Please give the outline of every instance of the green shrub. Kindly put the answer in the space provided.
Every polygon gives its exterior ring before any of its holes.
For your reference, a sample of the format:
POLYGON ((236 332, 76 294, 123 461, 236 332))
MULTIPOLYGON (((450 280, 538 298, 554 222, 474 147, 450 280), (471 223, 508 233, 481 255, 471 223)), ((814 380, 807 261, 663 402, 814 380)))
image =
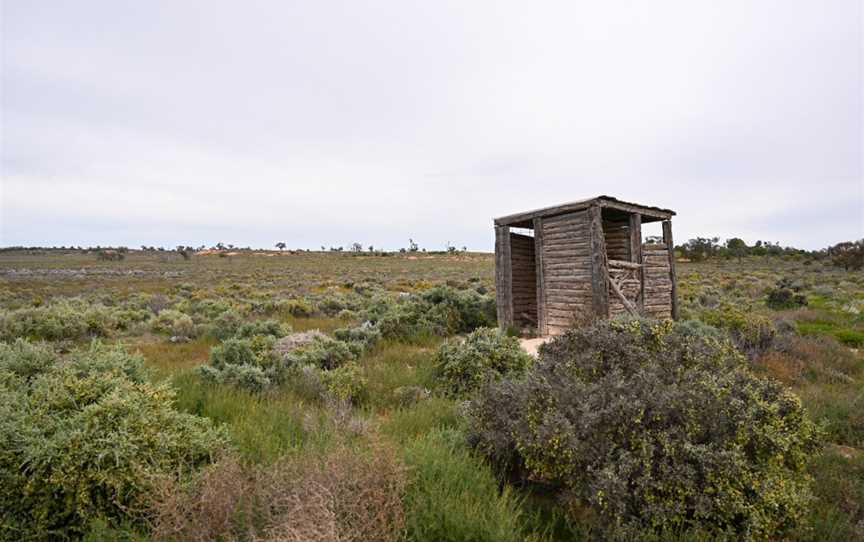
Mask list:
POLYGON ((211 349, 209 361, 210 365, 217 369, 222 369, 229 365, 244 365, 242 364, 255 365, 258 361, 258 355, 253 349, 251 341, 247 339, 243 339, 231 338, 214 347, 211 349))
POLYGON ((455 339, 446 341, 440 346, 436 356, 434 373, 445 394, 452 396, 464 396, 476 390, 485 379, 500 379, 501 377, 521 374, 532 363, 532 358, 521 348, 518 339, 508 336, 496 329, 480 328, 470 334, 463 340, 455 339))
POLYGON ((494 297, 481 294, 474 290, 456 290, 450 287, 439 286, 418 295, 403 295, 397 299, 381 294, 375 296, 367 303, 362 316, 375 325, 385 339, 414 340, 428 336, 447 336, 458 333, 466 333, 483 326, 493 326, 496 322, 494 297))
POLYGON ((160 312, 151 324, 151 328, 154 333, 160 333, 172 336, 194 338, 197 334, 194 322, 190 316, 176 310, 171 309, 167 309, 160 312))
POLYGON ((243 318, 240 314, 233 310, 227 310, 218 315, 213 321, 208 330, 209 335, 217 339, 224 340, 234 336, 243 322, 243 318))
POLYGON ((91 337, 106 337, 118 328, 112 309, 99 304, 90 304, 76 299, 74 300, 65 300, 45 306, 26 308, 6 312, 0 320, 0 340, 10 341, 20 338, 51 341, 74 340, 91 337))
POLYGON ((347 343, 322 335, 315 335, 311 342, 288 353, 285 358, 290 365, 311 365, 326 370, 336 369, 356 357, 347 343))
POLYGON ((381 340, 381 333, 376 327, 370 324, 365 324, 359 327, 346 328, 336 329, 333 333, 335 338, 346 343, 352 351, 355 357, 359 357, 364 353, 373 348, 381 340))
POLYGON ((351 362, 331 370, 322 371, 321 378, 328 392, 337 399, 357 404, 363 400, 367 392, 367 381, 362 375, 359 366, 355 363, 351 362))
POLYGON ((19 341, 13 344, 0 343, 0 468, 0 539, 79 537, 91 521, 104 518, 114 522, 139 521, 140 498, 157 478, 188 472, 209 461, 212 453, 226 446, 225 435, 204 419, 172 409, 173 392, 166 384, 152 385, 145 377, 142 359, 117 348, 106 348, 96 343, 87 351, 76 353, 62 361, 51 357, 47 347, 19 341))
POLYGON ((200 377, 207 382, 214 384, 227 384, 236 386, 252 392, 262 392, 270 387, 271 381, 267 374, 264 370, 257 366, 249 364, 229 364, 220 369, 207 365, 198 367, 197 371, 200 377))
POLYGON ((754 357, 768 350, 771 346, 777 333, 776 329, 771 319, 766 316, 743 307, 726 303, 722 305, 720 309, 712 311, 706 311, 701 318, 707 324, 723 329, 729 332, 733 340, 740 350, 749 356, 754 357))
POLYGON ((291 299, 282 301, 280 305, 280 312, 286 313, 296 317, 311 317, 315 312, 315 307, 309 302, 304 299, 291 299))
POLYGON ((539 360, 522 379, 507 379, 485 385, 469 410, 470 441, 510 475, 547 483, 580 504, 587 504, 600 514, 615 535, 635 539, 647 533, 667 533, 694 528, 737 538, 771 539, 795 527, 810 503, 809 480, 803 468, 818 445, 816 427, 806 416, 799 399, 777 382, 756 377, 732 345, 693 329, 684 331, 670 323, 635 321, 602 322, 569 332, 541 348, 539 360))
POLYGON ((275 354, 273 348, 276 339, 269 335, 254 335, 250 338, 229 338, 211 349, 209 365, 197 367, 197 374, 204 380, 211 383, 230 384, 254 392, 264 391, 274 383, 281 383, 284 379, 285 365, 275 354))
POLYGON ((279 322, 272 320, 257 320, 243 323, 235 331, 234 336, 241 338, 251 338, 257 336, 268 336, 276 338, 281 338, 291 332, 290 327, 287 327, 279 322))
POLYGON ((768 289, 766 297, 766 305, 771 308, 776 310, 791 309, 807 306, 807 297, 800 293, 800 287, 795 285, 788 279, 781 279, 774 288, 768 289))

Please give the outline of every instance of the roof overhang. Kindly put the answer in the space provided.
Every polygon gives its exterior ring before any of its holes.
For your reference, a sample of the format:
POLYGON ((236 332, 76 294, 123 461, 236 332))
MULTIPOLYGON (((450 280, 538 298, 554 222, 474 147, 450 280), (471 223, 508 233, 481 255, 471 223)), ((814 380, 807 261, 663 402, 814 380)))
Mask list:
POLYGON ((585 209, 597 204, 601 208, 614 210, 629 214, 641 214, 643 222, 650 222, 667 220, 676 214, 673 210, 621 201, 613 197, 603 195, 593 198, 585 199, 529 211, 508 215, 494 219, 494 225, 499 226, 507 226, 533 228, 533 218, 549 217, 585 209))

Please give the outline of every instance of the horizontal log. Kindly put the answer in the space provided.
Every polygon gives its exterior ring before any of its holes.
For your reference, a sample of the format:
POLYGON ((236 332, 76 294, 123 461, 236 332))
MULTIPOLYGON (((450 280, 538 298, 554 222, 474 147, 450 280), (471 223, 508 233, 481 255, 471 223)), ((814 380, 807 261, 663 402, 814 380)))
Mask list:
POLYGON ((574 296, 579 295, 583 295, 589 299, 592 291, 590 282, 586 282, 582 283, 560 283, 553 285, 547 285, 546 291, 547 296, 554 295, 574 296))
POLYGON ((543 245, 547 244, 550 242, 557 242, 565 239, 582 240, 587 237, 586 232, 579 230, 559 230, 561 231, 549 232, 543 231, 543 245))
POLYGON ((589 268, 592 259, 586 257, 572 256, 554 256, 556 257, 544 258, 543 264, 544 270, 548 269, 565 268, 568 266, 576 268, 583 267, 589 268))
POLYGON ((583 223, 571 221, 566 222, 562 222, 554 224, 543 224, 543 230, 544 238, 547 233, 550 234, 564 232, 575 232, 587 228, 587 223, 583 223))

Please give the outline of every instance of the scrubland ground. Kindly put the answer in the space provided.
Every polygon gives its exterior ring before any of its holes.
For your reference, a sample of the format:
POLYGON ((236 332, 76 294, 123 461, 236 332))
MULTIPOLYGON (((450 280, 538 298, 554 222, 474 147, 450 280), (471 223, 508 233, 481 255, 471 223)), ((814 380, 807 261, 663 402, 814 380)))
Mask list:
MULTIPOLYGON (((62 534, 98 540, 115 538, 310 540, 569 540, 602 537, 602 523, 589 507, 575 513, 541 488, 501 481, 487 461, 465 443, 464 397, 438 393, 434 356, 447 336, 463 334, 480 325, 494 325, 493 257, 486 254, 391 256, 307 253, 281 254, 197 255, 187 262, 173 254, 135 252, 120 262, 99 262, 89 253, 0 253, 0 341, 45 340, 61 356, 88 349, 92 338, 142 356, 151 382, 171 384, 175 409, 210 420, 225 433, 211 459, 188 475, 153 483, 126 522, 91 512, 82 525, 62 534), (327 336, 284 351, 295 367, 282 374, 270 355, 291 336, 315 329, 327 336), (373 333, 362 325, 371 315, 379 322, 373 333)), ((682 319, 699 320, 728 332, 758 373, 782 382, 799 395, 811 419, 821 426, 826 446, 808 461, 815 497, 803 522, 788 535, 793 540, 864 540, 864 283, 864 274, 838 270, 821 261, 748 258, 679 265, 679 295, 682 319)), ((679 540, 701 538, 698 534, 681 532, 679 540)))

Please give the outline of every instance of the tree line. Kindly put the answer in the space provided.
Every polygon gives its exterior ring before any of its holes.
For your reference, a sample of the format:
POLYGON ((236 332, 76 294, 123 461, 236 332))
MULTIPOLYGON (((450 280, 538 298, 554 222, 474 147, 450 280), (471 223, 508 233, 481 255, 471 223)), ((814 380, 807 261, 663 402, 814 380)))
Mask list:
POLYGON ((777 243, 759 240, 752 245, 748 245, 745 241, 737 237, 728 239, 721 244, 719 237, 697 237, 675 247, 676 253, 681 257, 694 262, 700 262, 712 259, 727 259, 736 258, 740 261, 747 256, 761 256, 774 257, 787 256, 806 257, 817 260, 828 260, 834 265, 849 270, 859 270, 864 268, 864 239, 853 241, 844 241, 823 249, 810 251, 792 247, 784 247, 777 243))

